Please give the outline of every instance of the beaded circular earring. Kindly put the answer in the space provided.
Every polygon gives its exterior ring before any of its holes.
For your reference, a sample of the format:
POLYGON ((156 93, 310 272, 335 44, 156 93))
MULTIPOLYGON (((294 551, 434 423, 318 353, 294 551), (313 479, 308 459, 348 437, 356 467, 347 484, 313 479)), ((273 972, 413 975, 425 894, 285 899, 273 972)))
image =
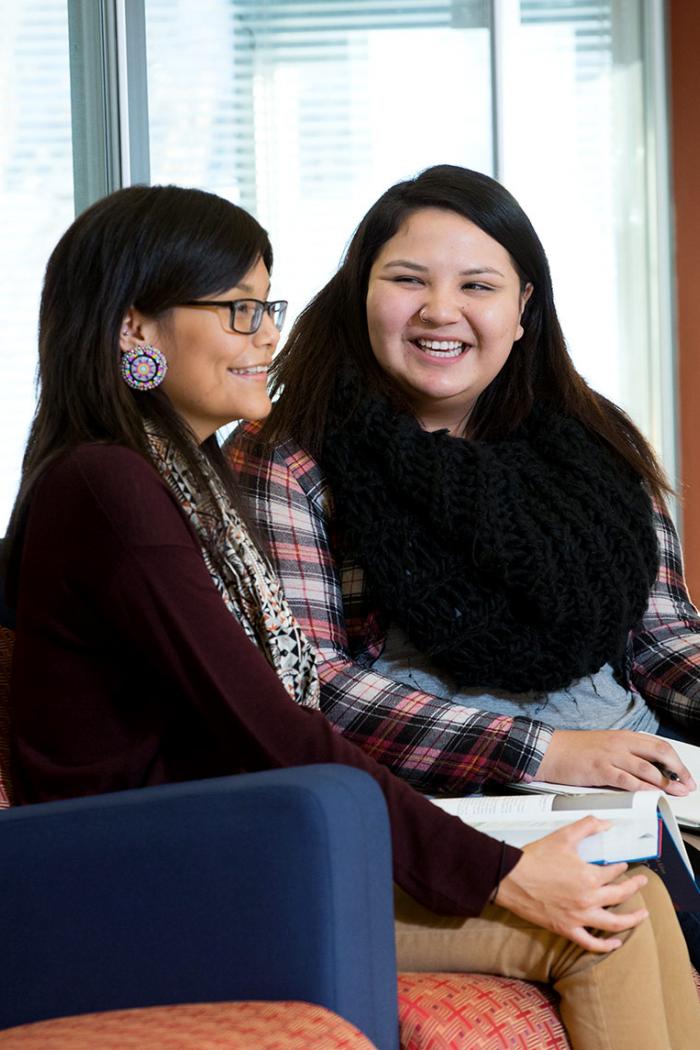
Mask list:
POLYGON ((158 349, 148 344, 138 344, 130 350, 123 352, 121 362, 121 375, 125 382, 133 389, 140 391, 148 391, 157 388, 165 377, 167 370, 167 361, 163 353, 158 349))

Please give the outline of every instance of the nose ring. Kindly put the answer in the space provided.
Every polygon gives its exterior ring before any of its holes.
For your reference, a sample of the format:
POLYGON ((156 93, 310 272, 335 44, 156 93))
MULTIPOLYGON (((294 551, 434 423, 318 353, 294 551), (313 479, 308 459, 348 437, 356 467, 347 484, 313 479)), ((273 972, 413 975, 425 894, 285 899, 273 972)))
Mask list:
POLYGON ((422 307, 420 310, 418 315, 420 320, 423 324, 431 324, 430 319, 424 316, 425 307, 422 307))

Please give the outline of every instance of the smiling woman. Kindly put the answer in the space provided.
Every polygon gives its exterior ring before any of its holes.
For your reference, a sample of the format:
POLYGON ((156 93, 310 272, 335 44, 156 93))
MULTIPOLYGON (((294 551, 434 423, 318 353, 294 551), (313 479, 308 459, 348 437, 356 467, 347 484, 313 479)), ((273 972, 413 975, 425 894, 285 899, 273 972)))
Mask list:
POLYGON ((267 391, 267 375, 284 317, 284 301, 269 303, 264 301, 269 291, 269 271, 261 257, 236 285, 223 292, 224 299, 215 303, 210 300, 194 301, 175 307, 162 319, 148 317, 132 306, 126 314, 120 338, 121 351, 127 353, 143 343, 159 345, 169 364, 161 386, 173 407, 202 443, 223 426, 235 419, 262 419, 268 415, 271 405, 267 391), (244 295, 263 298, 240 298, 244 295))
POLYGON ((370 270, 367 294, 367 328, 373 352, 384 372, 399 384, 417 417, 428 431, 446 427, 452 433, 460 433, 475 401, 500 371, 523 330, 520 320, 533 286, 522 279, 506 249, 472 222, 451 211, 427 208, 412 213, 398 231, 380 250, 370 270))
MULTIPOLYGON (((240 428, 230 450, 293 607, 322 654, 323 710, 340 731, 416 786, 429 793, 462 794, 492 782, 542 780, 637 790, 653 787, 684 796, 696 785, 663 733, 693 734, 700 726, 700 620, 683 587, 677 538, 663 507, 668 487, 648 442, 620 409, 588 386, 571 362, 557 316, 547 255, 526 214, 508 191, 483 173, 442 164, 387 189, 359 223, 339 270, 301 314, 272 370, 278 397, 265 424, 240 428)), ((686 933, 700 966, 700 921, 684 915, 686 933)))
MULTIPOLYGON (((444 164, 388 189, 362 218, 339 270, 301 315, 272 370, 279 396, 264 427, 241 430, 232 454, 299 614, 325 654, 326 712, 345 730, 426 791, 463 791, 491 779, 507 781, 533 777, 630 787, 666 786, 654 762, 668 759, 679 778, 669 790, 682 794, 691 786, 687 771, 662 739, 617 730, 657 730, 660 718, 677 713, 677 693, 663 705, 647 703, 630 681, 635 631, 660 583, 655 523, 668 547, 671 526, 653 515, 652 499, 660 509, 667 486, 648 444, 623 412, 588 387, 571 362, 557 317, 547 259, 533 226, 512 196, 487 175, 444 164), (289 559, 289 492, 293 499, 296 560, 289 559), (324 567, 325 592, 318 594, 316 557, 324 567), (394 742, 404 731, 413 744, 395 750, 394 742), (425 753, 434 729, 442 743, 425 753), (322 519, 314 501, 325 491, 322 519)), ((656 700, 663 664, 640 684, 656 700)), ((700 719, 691 689, 679 717, 700 719)))

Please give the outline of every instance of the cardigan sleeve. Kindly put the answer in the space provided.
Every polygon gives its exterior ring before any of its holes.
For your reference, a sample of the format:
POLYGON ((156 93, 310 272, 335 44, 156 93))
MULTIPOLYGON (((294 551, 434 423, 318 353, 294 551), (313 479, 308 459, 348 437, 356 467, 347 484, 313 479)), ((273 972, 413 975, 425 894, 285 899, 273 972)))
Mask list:
POLYGON ((631 676, 633 684, 659 713, 689 728, 700 729, 700 615, 690 599, 685 582, 680 541, 672 521, 665 509, 657 505, 655 509, 656 530, 659 545, 660 567, 642 622, 630 637, 632 659, 631 676))
MULTIPOLYGON (((131 451, 111 446, 83 446, 51 468, 32 505, 21 570, 20 592, 43 573, 24 572, 35 551, 40 568, 52 561, 67 594, 79 595, 81 606, 110 628, 108 651, 131 664, 134 676, 147 668, 150 680, 164 683, 177 704, 187 709, 231 748, 230 772, 338 761, 365 770, 376 779, 385 797, 390 816, 395 880, 412 896, 437 912, 478 915, 499 879, 516 864, 521 852, 508 846, 500 875, 502 844, 442 812, 332 730, 324 715, 291 702, 275 673, 226 608, 209 575, 197 541, 172 494, 149 463, 131 451)), ((84 702, 85 726, 93 736, 100 732, 89 696, 84 702)), ((110 740, 107 735, 103 747, 107 762, 110 740)), ((84 644, 77 637, 70 646, 84 644)))
POLYGON ((467 793, 489 780, 498 782, 527 781, 534 779, 554 730, 542 722, 521 717, 509 717, 448 702, 399 684, 358 663, 350 653, 342 584, 331 546, 332 515, 327 487, 316 462, 290 441, 270 451, 255 441, 256 425, 241 426, 226 447, 293 611, 317 651, 324 713, 340 732, 419 790, 435 793, 467 793))

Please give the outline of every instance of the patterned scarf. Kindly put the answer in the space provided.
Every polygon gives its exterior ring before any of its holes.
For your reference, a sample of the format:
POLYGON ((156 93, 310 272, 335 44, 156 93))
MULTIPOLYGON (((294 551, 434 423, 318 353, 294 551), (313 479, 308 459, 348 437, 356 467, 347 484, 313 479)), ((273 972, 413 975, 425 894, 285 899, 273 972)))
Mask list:
POLYGON ((150 423, 146 423, 146 433, 153 463, 177 499, 187 519, 199 537, 202 554, 211 578, 226 606, 249 638, 262 652, 292 699, 303 706, 319 708, 319 683, 314 651, 298 625, 284 595, 280 581, 254 543, 243 521, 232 505, 223 485, 204 456, 200 454, 200 468, 207 481, 208 490, 203 492, 180 454, 150 423), (220 554, 221 568, 215 566, 208 549, 215 548, 220 554))

